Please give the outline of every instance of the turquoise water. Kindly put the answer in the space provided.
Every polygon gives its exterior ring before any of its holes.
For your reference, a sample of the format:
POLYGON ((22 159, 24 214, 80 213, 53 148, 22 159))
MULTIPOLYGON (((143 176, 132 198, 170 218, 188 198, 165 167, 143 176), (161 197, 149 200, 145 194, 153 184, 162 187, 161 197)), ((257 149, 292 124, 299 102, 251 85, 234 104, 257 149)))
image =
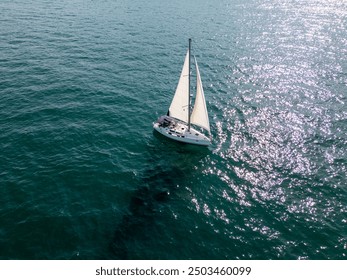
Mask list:
POLYGON ((347 150, 347 3, 343 1, 323 0, 298 0, 144 1, 110 0, 96 1, 74 0, 52 1, 1 0, 0 8, 0 259, 346 259, 347 249, 347 150), (178 80, 190 36, 199 62, 210 118, 213 142, 208 149, 186 146, 169 141, 153 133, 152 122, 167 111, 178 80))

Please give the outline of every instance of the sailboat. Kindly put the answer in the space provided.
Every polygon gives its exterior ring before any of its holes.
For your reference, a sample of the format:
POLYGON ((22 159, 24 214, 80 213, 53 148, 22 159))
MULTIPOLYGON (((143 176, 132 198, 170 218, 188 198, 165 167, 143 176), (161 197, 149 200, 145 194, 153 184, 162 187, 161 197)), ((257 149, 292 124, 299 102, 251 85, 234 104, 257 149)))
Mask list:
POLYGON ((197 61, 194 56, 196 72, 196 90, 194 106, 191 109, 191 95, 190 91, 191 75, 190 71, 191 65, 191 39, 189 39, 189 47, 185 58, 183 67, 175 93, 168 111, 166 115, 160 117, 153 125, 154 129, 161 134, 169 138, 180 142, 198 145, 207 146, 211 144, 211 137, 209 120, 204 93, 197 61))

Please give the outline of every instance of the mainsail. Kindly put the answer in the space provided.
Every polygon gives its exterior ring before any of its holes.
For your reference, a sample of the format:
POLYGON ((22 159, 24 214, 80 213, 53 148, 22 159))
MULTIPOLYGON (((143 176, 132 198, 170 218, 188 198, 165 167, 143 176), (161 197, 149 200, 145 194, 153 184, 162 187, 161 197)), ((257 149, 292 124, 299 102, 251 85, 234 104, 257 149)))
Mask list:
POLYGON ((195 60, 196 69, 197 81, 196 96, 193 110, 191 116, 191 123, 201 127, 205 129, 210 133, 210 127, 207 109, 204 94, 202 83, 198 66, 196 59, 195 60))
POLYGON ((179 81, 177 86, 176 91, 171 104, 169 108, 169 115, 177 119, 181 120, 185 122, 188 122, 189 107, 189 58, 190 56, 189 51, 189 49, 186 55, 183 67, 179 81))

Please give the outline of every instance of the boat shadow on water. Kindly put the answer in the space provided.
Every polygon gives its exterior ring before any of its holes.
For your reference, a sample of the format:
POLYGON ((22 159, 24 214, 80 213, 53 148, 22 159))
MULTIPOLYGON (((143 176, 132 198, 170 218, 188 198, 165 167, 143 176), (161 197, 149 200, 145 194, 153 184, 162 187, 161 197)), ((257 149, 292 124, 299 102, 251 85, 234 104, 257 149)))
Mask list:
POLYGON ((191 175, 194 165, 200 160, 208 154, 208 149, 202 147, 198 148, 191 145, 186 145, 174 142, 167 139, 163 139, 165 145, 161 144, 161 138, 156 138, 156 146, 151 146, 151 154, 155 155, 149 161, 149 165, 154 166, 144 171, 135 182, 135 190, 131 196, 128 208, 126 212, 115 230, 110 246, 111 254, 111 258, 116 259, 133 259, 135 254, 139 258, 139 254, 132 252, 133 244, 145 242, 144 237, 156 226, 156 219, 160 217, 161 211, 164 205, 168 205, 174 193, 179 191, 183 181, 191 175), (170 153, 166 153, 169 149, 170 153))

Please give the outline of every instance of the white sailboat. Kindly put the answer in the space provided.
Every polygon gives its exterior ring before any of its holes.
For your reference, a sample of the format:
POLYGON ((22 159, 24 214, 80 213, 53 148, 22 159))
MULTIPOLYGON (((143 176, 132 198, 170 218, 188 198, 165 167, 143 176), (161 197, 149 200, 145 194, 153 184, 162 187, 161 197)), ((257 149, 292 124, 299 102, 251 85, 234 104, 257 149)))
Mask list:
POLYGON ((191 51, 191 39, 189 39, 189 47, 185 59, 183 67, 177 87, 167 115, 161 116, 153 125, 154 129, 163 135, 171 139, 181 142, 192 144, 207 146, 211 144, 211 137, 209 119, 199 69, 195 58, 196 74, 196 92, 194 105, 192 111, 190 105, 191 101, 190 88, 191 75, 190 71, 191 51), (208 135, 207 137, 203 131, 207 131, 208 135))

